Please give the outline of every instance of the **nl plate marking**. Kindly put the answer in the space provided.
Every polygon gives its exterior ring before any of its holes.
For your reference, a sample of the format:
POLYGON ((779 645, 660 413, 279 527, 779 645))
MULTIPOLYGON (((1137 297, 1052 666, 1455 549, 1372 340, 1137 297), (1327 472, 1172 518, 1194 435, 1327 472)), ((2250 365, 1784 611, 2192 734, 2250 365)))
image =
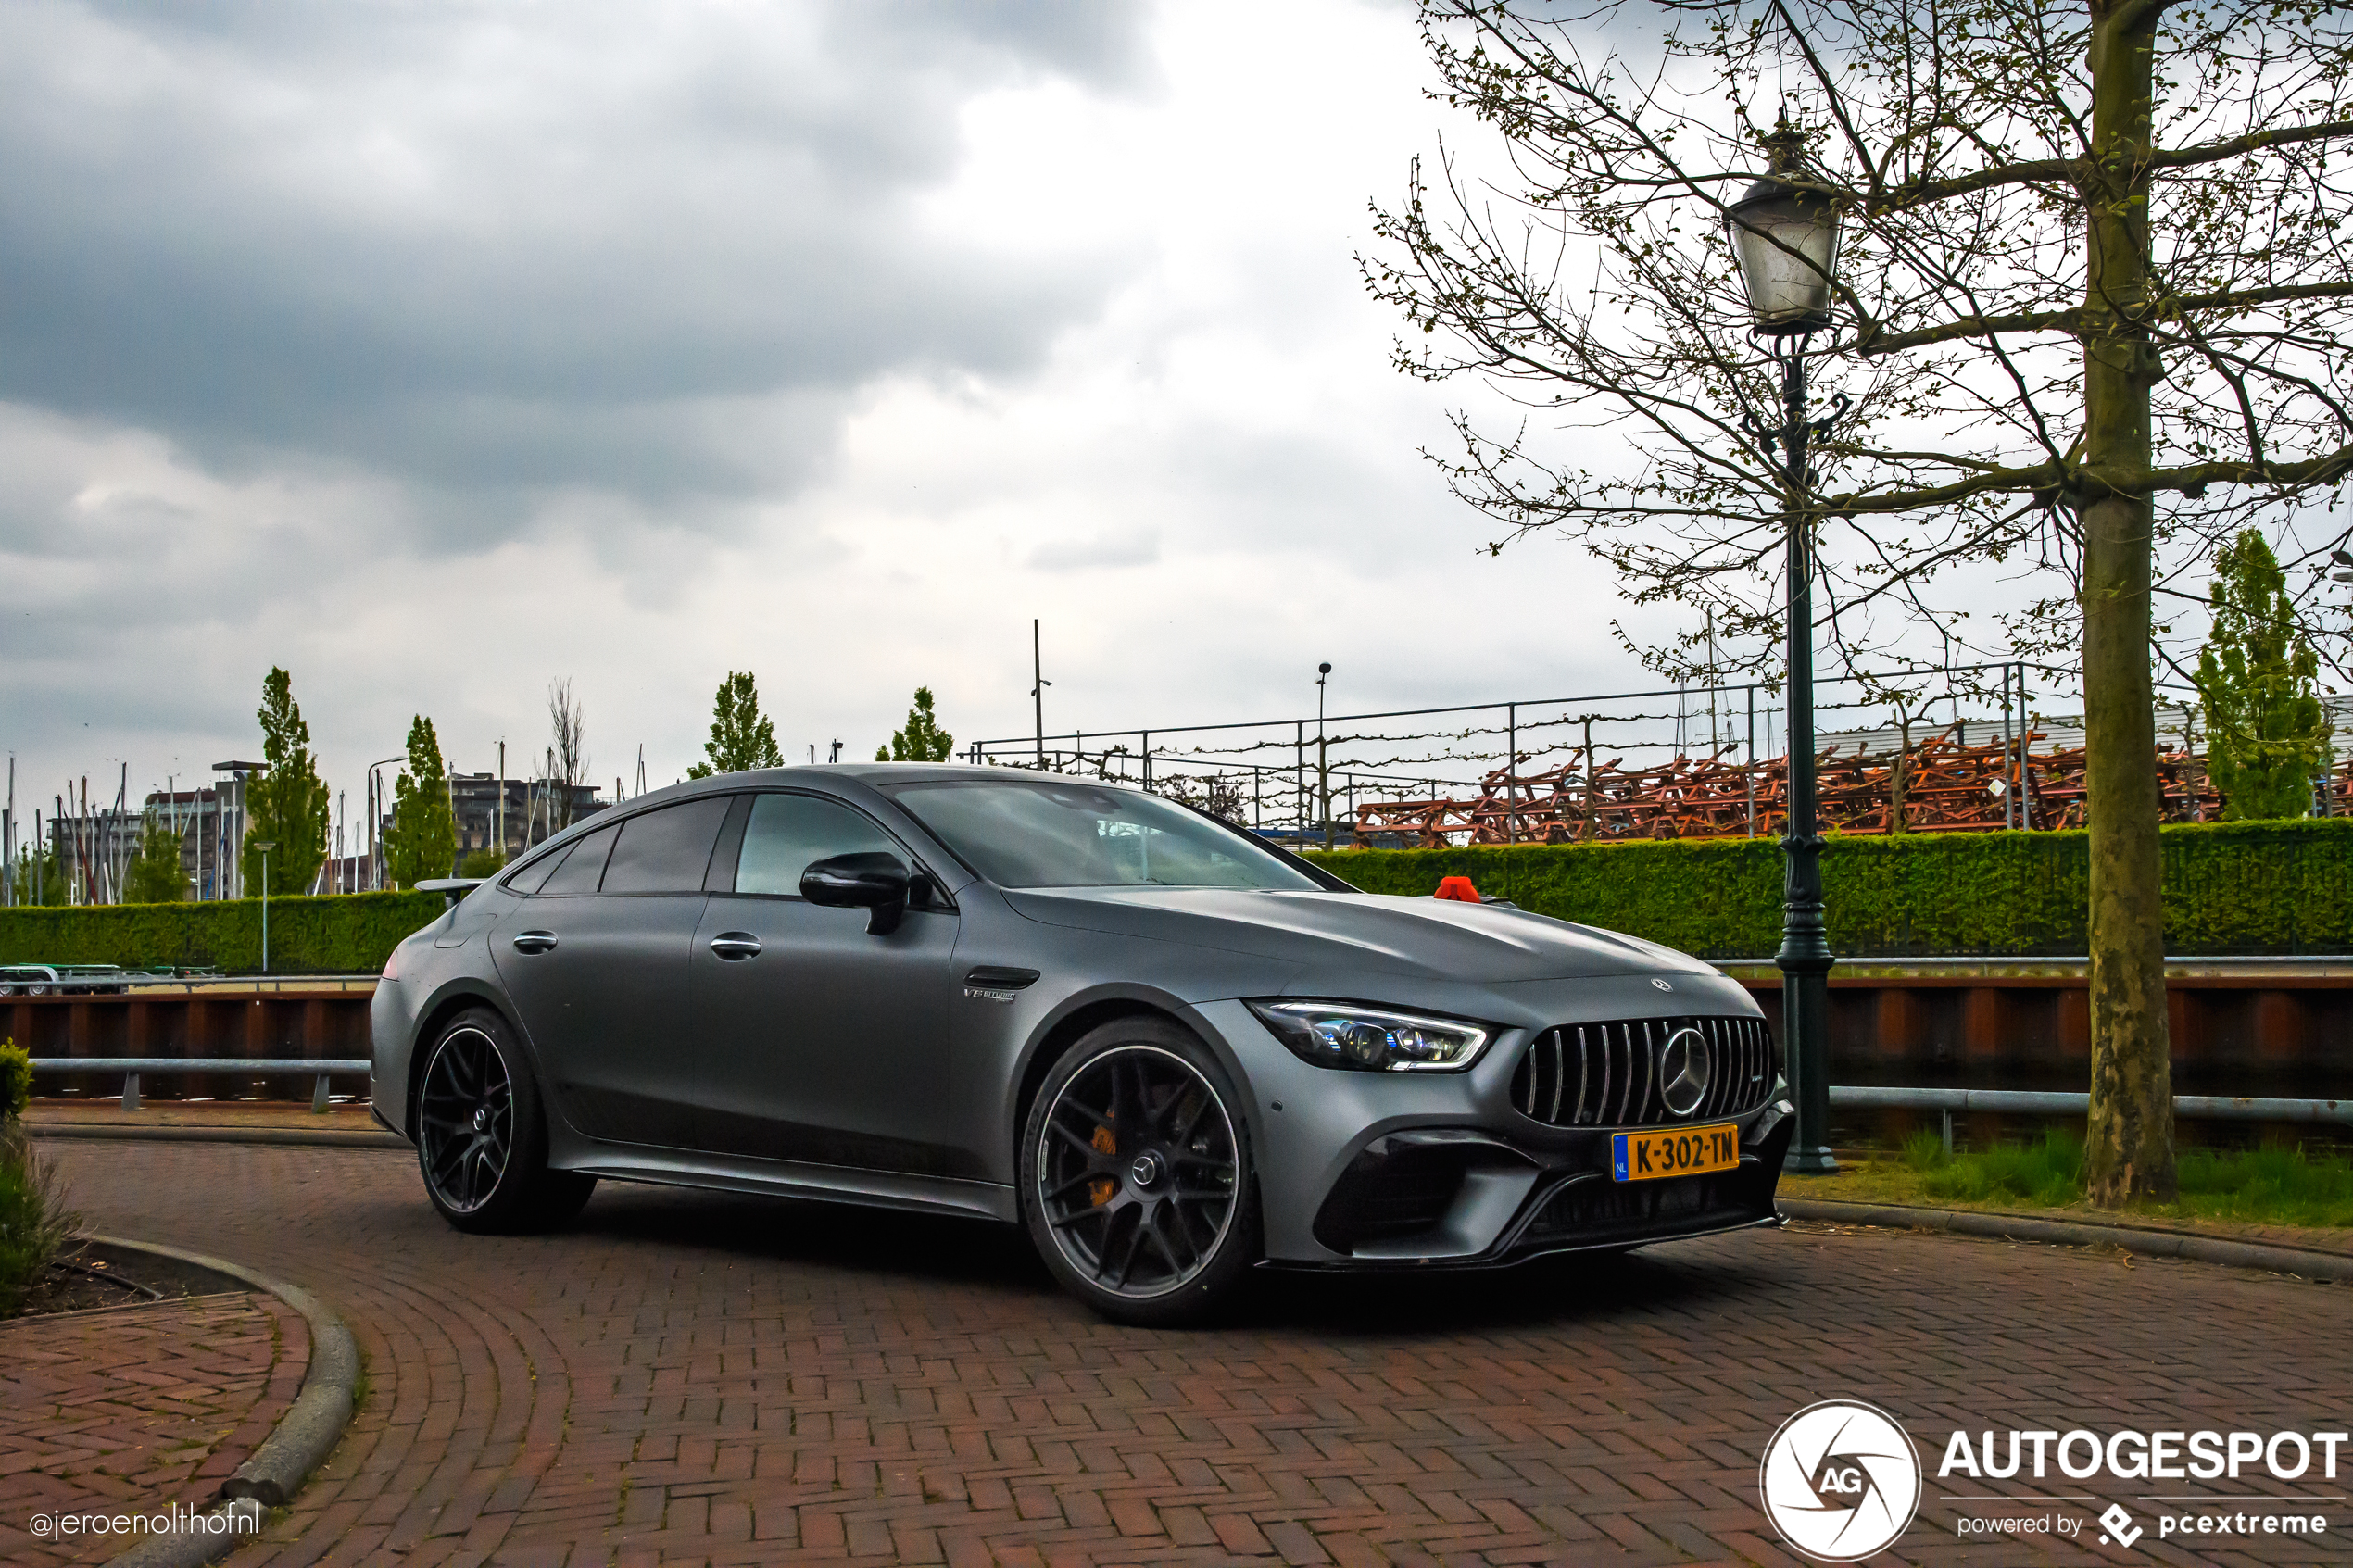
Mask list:
POLYGON ((1612 1173, 1616 1182, 1626 1183, 1736 1169, 1739 1160, 1738 1128, 1731 1123, 1687 1128, 1616 1134, 1611 1144, 1612 1173))

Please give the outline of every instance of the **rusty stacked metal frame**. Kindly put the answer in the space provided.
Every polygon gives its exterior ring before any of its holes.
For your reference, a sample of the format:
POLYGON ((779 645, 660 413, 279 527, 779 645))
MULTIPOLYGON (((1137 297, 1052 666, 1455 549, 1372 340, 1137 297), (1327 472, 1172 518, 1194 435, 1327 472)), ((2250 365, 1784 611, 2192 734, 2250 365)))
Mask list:
MULTIPOLYGON (((1782 830, 1786 759, 1768 754, 1780 715, 1774 687, 1756 684, 1706 688, 1669 687, 1581 697, 1533 699, 1333 716, 1316 738, 1304 720, 1228 722, 978 741, 964 753, 973 761, 1041 760, 1048 771, 1135 783, 1206 805, 1275 837, 1318 842, 1327 826, 1317 804, 1329 796, 1337 836, 1356 847, 1413 847, 1648 838, 1775 836, 1782 830), (1704 734, 1687 728, 1700 711, 1710 715, 1704 734)), ((2015 661, 1822 683, 1826 715, 1883 713, 1894 683, 1910 681, 1916 693, 1941 680, 1947 689, 1924 705, 1952 705, 1955 721, 1832 738, 1818 757, 1824 824, 1844 834, 2061 829, 2082 825, 2084 760, 2077 737, 2033 711, 2032 685, 2064 680, 2065 670, 2015 661)), ((2169 822, 2214 821, 2220 807, 2190 734, 2167 733, 2158 758, 2169 822)), ((2333 771, 2322 807, 2330 814, 2353 813, 2353 755, 2333 771)))

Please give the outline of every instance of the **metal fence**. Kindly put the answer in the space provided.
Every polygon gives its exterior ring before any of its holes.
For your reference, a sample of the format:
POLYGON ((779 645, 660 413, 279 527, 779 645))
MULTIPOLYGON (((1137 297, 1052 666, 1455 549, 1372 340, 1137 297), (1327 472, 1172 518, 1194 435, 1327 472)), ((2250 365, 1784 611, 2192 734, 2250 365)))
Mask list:
MULTIPOLYGON (((976 741, 964 759, 1126 782, 1189 801, 1285 842, 1395 847, 1671 837, 1771 836, 1781 830, 1787 713, 1777 685, 1702 685, 1287 719, 1036 734, 976 741)), ((2055 828, 2081 825, 2083 794, 2082 738, 2070 671, 2027 660, 1821 681, 1817 696, 1825 823, 1845 833, 2055 828)), ((2208 821, 2220 809, 2205 773, 2196 711, 2183 702, 2159 705, 2159 757, 2169 820, 2208 821)), ((2316 809, 2327 815, 2353 811, 2353 758, 2316 789, 2316 809)))

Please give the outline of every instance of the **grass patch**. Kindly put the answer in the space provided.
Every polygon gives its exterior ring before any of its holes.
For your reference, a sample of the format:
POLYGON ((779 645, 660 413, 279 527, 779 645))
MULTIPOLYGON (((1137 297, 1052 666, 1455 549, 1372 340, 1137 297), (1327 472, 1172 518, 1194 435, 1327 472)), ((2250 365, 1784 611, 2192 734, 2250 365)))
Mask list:
POLYGON ((2301 1149, 2264 1149, 2221 1153, 2196 1148, 2183 1152, 2178 1163, 2182 1206, 2200 1216, 2256 1223, 2330 1226, 2353 1226, 2353 1162, 2342 1158, 2310 1160, 2301 1149))
MULTIPOLYGON (((1913 1133, 1893 1156, 1873 1156, 1830 1177, 1785 1177, 1780 1190, 1792 1197, 1968 1208, 2088 1210, 2082 1183, 2082 1144, 2070 1132, 2051 1131, 2037 1141, 1945 1155, 1936 1132, 1913 1133)), ((2171 1203, 2137 1205, 2131 1212, 2145 1218, 2322 1228, 2353 1227, 2353 1162, 2335 1155, 2312 1156, 2298 1148, 2221 1150, 2193 1148, 2180 1151, 2178 1166, 2179 1197, 2171 1203)))
POLYGON ((1994 1148, 1982 1152, 1944 1156, 1936 1135, 1916 1135, 1906 1141, 1904 1156, 1906 1165, 1919 1173, 1923 1193, 1933 1198, 1978 1204, 2020 1199, 2038 1207, 2062 1207, 2082 1201, 2082 1145, 2068 1132, 2051 1131, 2039 1143, 1994 1148))

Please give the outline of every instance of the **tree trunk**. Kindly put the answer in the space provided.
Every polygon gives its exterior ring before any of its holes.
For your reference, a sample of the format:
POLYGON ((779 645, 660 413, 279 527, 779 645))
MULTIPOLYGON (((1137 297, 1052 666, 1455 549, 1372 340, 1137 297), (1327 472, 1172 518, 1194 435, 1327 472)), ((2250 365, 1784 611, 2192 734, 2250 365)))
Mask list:
POLYGON ((2145 332, 2114 311, 2145 300, 2153 55, 2157 8, 2122 1, 2095 7, 2093 142, 2096 169, 2087 181, 2088 242, 2084 483, 2080 498, 2083 540, 2083 656, 2090 851, 2090 997, 2092 1064, 2084 1180, 2092 1202, 2110 1209, 2142 1198, 2171 1198, 2175 1188, 2158 837, 2160 814, 2150 656, 2153 508, 2145 480, 2152 460, 2149 388, 2159 369, 2145 332))

